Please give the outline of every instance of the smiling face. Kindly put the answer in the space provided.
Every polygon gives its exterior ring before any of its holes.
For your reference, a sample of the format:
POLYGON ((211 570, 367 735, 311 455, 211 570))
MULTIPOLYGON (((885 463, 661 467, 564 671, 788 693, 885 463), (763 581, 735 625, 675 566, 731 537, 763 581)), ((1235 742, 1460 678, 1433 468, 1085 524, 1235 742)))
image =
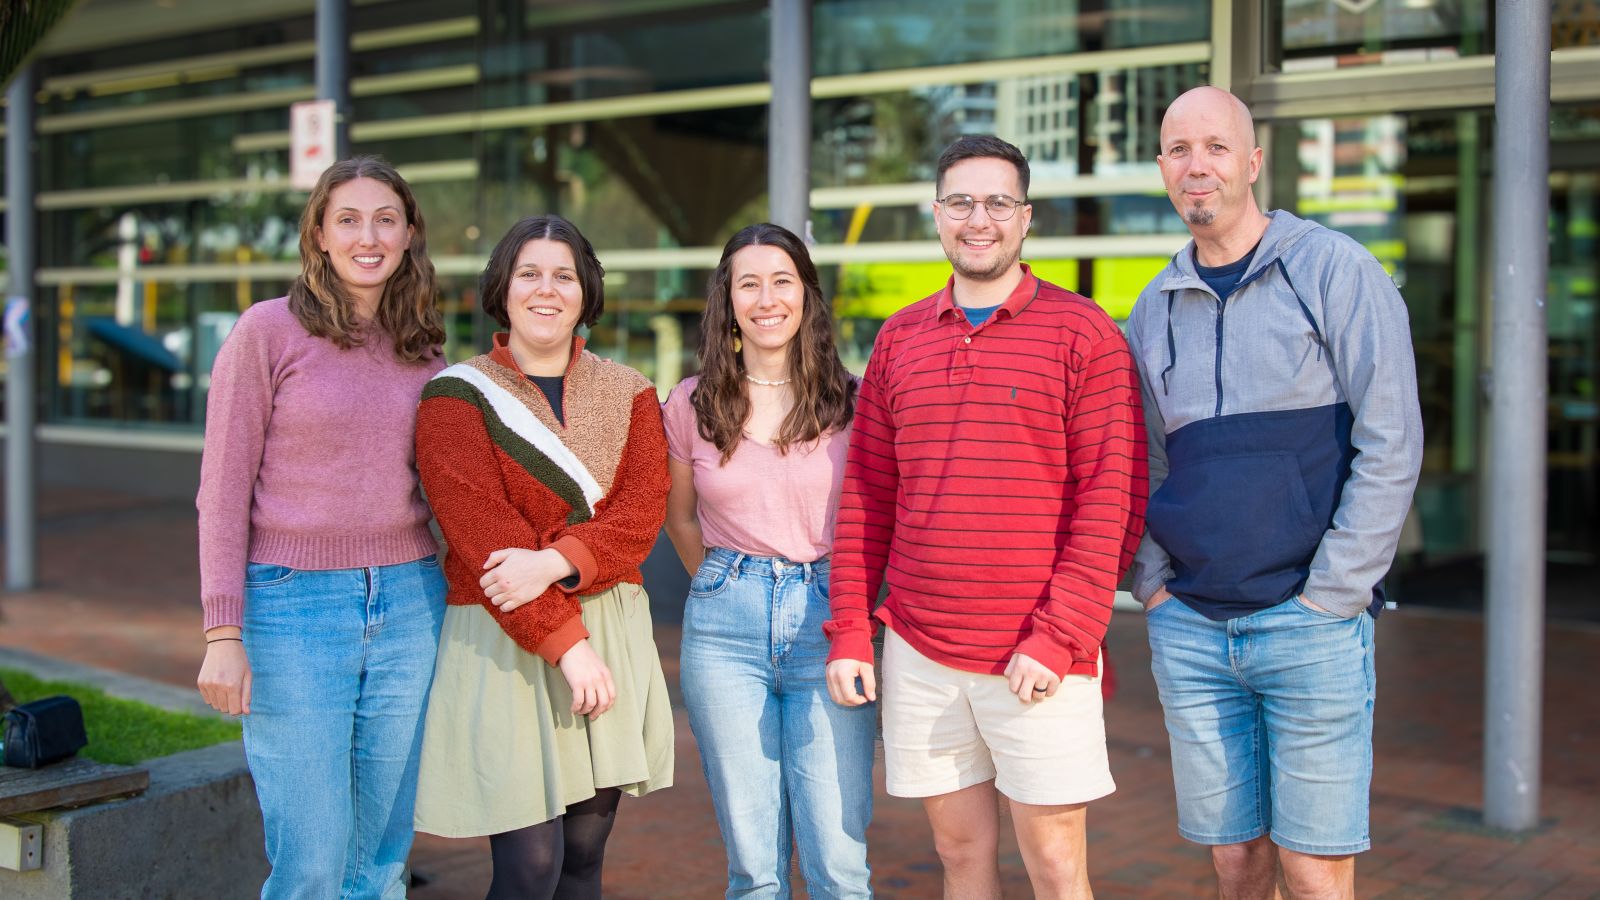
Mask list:
POLYGON ((943 249, 957 275, 977 281, 992 281, 1006 276, 1017 266, 1024 237, 1031 222, 1031 205, 1020 205, 1009 219, 997 222, 990 218, 983 201, 997 193, 1022 200, 1023 194, 1016 167, 1006 160, 990 157, 979 157, 964 160, 950 167, 945 173, 939 188, 942 196, 965 193, 978 201, 967 219, 952 218, 940 203, 934 203, 936 225, 943 249))
POLYGON ((1197 88, 1183 95, 1170 106, 1161 126, 1161 154, 1157 159, 1171 203, 1196 235, 1226 232, 1257 208, 1250 188, 1259 175, 1263 152, 1255 144, 1248 109, 1230 94, 1214 88, 1197 88))
POLYGON ((757 244, 744 247, 734 254, 730 267, 730 297, 736 322, 741 333, 745 354, 758 353, 782 354, 799 330, 803 319, 805 293, 794 262, 784 250, 774 246, 757 244))
POLYGON ((338 186, 330 192, 326 210, 315 235, 318 246, 327 255, 334 274, 369 315, 375 310, 388 280, 398 269, 411 242, 414 230, 406 218, 402 199, 389 187, 376 179, 359 177, 338 186))
POLYGON ((509 343, 514 356, 525 366, 534 361, 564 358, 570 348, 572 337, 583 307, 583 293, 571 248, 565 242, 548 239, 534 239, 523 244, 516 259, 506 297, 506 309, 510 330, 509 343))

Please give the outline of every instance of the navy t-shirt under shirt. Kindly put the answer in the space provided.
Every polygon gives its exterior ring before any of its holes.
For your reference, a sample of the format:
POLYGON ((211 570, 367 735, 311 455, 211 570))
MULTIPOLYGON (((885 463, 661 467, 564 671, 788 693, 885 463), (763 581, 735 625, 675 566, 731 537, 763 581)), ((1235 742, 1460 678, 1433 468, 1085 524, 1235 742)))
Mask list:
POLYGON ((547 399, 558 422, 564 426, 563 393, 564 375, 544 376, 524 375, 528 380, 538 387, 547 399))
POLYGON ((1215 267, 1210 267, 1199 265, 1197 251, 1194 260, 1197 274, 1207 285, 1211 287, 1221 301, 1226 301, 1236 287, 1245 273, 1256 250, 1255 246, 1241 258, 1231 263, 1215 267))
POLYGON ((996 304, 998 305, 982 308, 973 308, 961 307, 971 327, 975 328, 987 321, 1003 304, 996 304))

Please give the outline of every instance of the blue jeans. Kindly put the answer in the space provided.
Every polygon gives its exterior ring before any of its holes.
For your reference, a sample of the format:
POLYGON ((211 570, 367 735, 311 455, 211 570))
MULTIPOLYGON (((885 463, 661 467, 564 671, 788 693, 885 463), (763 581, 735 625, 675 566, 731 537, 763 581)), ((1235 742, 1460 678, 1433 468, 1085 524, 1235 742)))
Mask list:
POLYGON ((821 626, 829 617, 827 560, 806 564, 712 548, 691 582, 685 614, 680 660, 681 686, 728 857, 728 897, 789 898, 791 839, 797 846, 809 896, 820 898, 870 897, 865 835, 871 814, 876 705, 844 709, 831 701, 824 678, 829 645, 821 626))
POLYGON ((446 584, 435 556, 409 563, 378 567, 316 571, 250 562, 247 569, 243 638, 253 677, 251 713, 243 719, 245 748, 263 816, 270 875, 262 888, 262 898, 400 898, 407 890, 401 879, 410 849, 421 733, 445 603, 446 584))
POLYGON ((1311 608, 1297 598, 1250 615, 1220 622, 1208 619, 1174 597, 1146 614, 1153 669, 1169 734, 1181 836, 1208 845, 1241 843, 1269 834, 1276 845, 1310 855, 1345 855, 1369 849, 1368 807, 1372 764, 1372 729, 1375 694, 1374 621, 1366 611, 1348 619, 1311 608))

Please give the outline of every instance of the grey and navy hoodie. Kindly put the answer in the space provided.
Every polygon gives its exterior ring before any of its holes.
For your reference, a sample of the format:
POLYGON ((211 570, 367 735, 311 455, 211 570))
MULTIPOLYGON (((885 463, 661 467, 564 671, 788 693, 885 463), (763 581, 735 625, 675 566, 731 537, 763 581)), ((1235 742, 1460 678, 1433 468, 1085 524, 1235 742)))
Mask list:
POLYGON ((1392 560, 1420 469, 1423 437, 1407 308, 1388 275, 1370 253, 1349 237, 1280 210, 1275 212, 1238 285, 1224 303, 1198 276, 1192 241, 1142 293, 1128 320, 1128 341, 1140 372, 1149 437, 1151 495, 1145 536, 1133 565, 1133 594, 1144 603, 1162 586, 1213 620, 1229 619, 1277 605, 1299 594, 1342 617, 1382 607, 1381 582, 1392 560))

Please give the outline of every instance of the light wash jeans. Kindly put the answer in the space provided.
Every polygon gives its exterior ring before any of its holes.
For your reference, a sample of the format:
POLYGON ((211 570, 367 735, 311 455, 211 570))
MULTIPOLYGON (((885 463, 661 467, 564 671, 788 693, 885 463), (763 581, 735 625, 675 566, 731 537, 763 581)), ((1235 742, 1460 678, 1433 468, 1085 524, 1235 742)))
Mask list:
POLYGON ((1181 836, 1207 846, 1240 843, 1268 834, 1276 845, 1307 854, 1342 856, 1370 848, 1368 809, 1373 760, 1372 733, 1375 696, 1374 619, 1364 611, 1349 619, 1308 607, 1298 597, 1246 616, 1215 622, 1173 597, 1146 614, 1153 670, 1169 734, 1181 836))
POLYGON ((870 897, 865 834, 871 813, 876 704, 844 709, 829 698, 824 675, 829 646, 821 626, 829 617, 827 560, 806 564, 712 548, 691 582, 685 615, 680 660, 682 690, 728 856, 728 898, 788 898, 791 844, 797 845, 808 894, 815 898, 870 897))
POLYGON ((403 898, 407 887, 401 879, 410 849, 421 734, 445 603, 446 584, 435 556, 409 563, 378 567, 316 571, 253 563, 247 568, 243 639, 253 676, 251 713, 243 719, 245 748, 263 815, 267 856, 272 869, 261 893, 262 899, 403 898))

